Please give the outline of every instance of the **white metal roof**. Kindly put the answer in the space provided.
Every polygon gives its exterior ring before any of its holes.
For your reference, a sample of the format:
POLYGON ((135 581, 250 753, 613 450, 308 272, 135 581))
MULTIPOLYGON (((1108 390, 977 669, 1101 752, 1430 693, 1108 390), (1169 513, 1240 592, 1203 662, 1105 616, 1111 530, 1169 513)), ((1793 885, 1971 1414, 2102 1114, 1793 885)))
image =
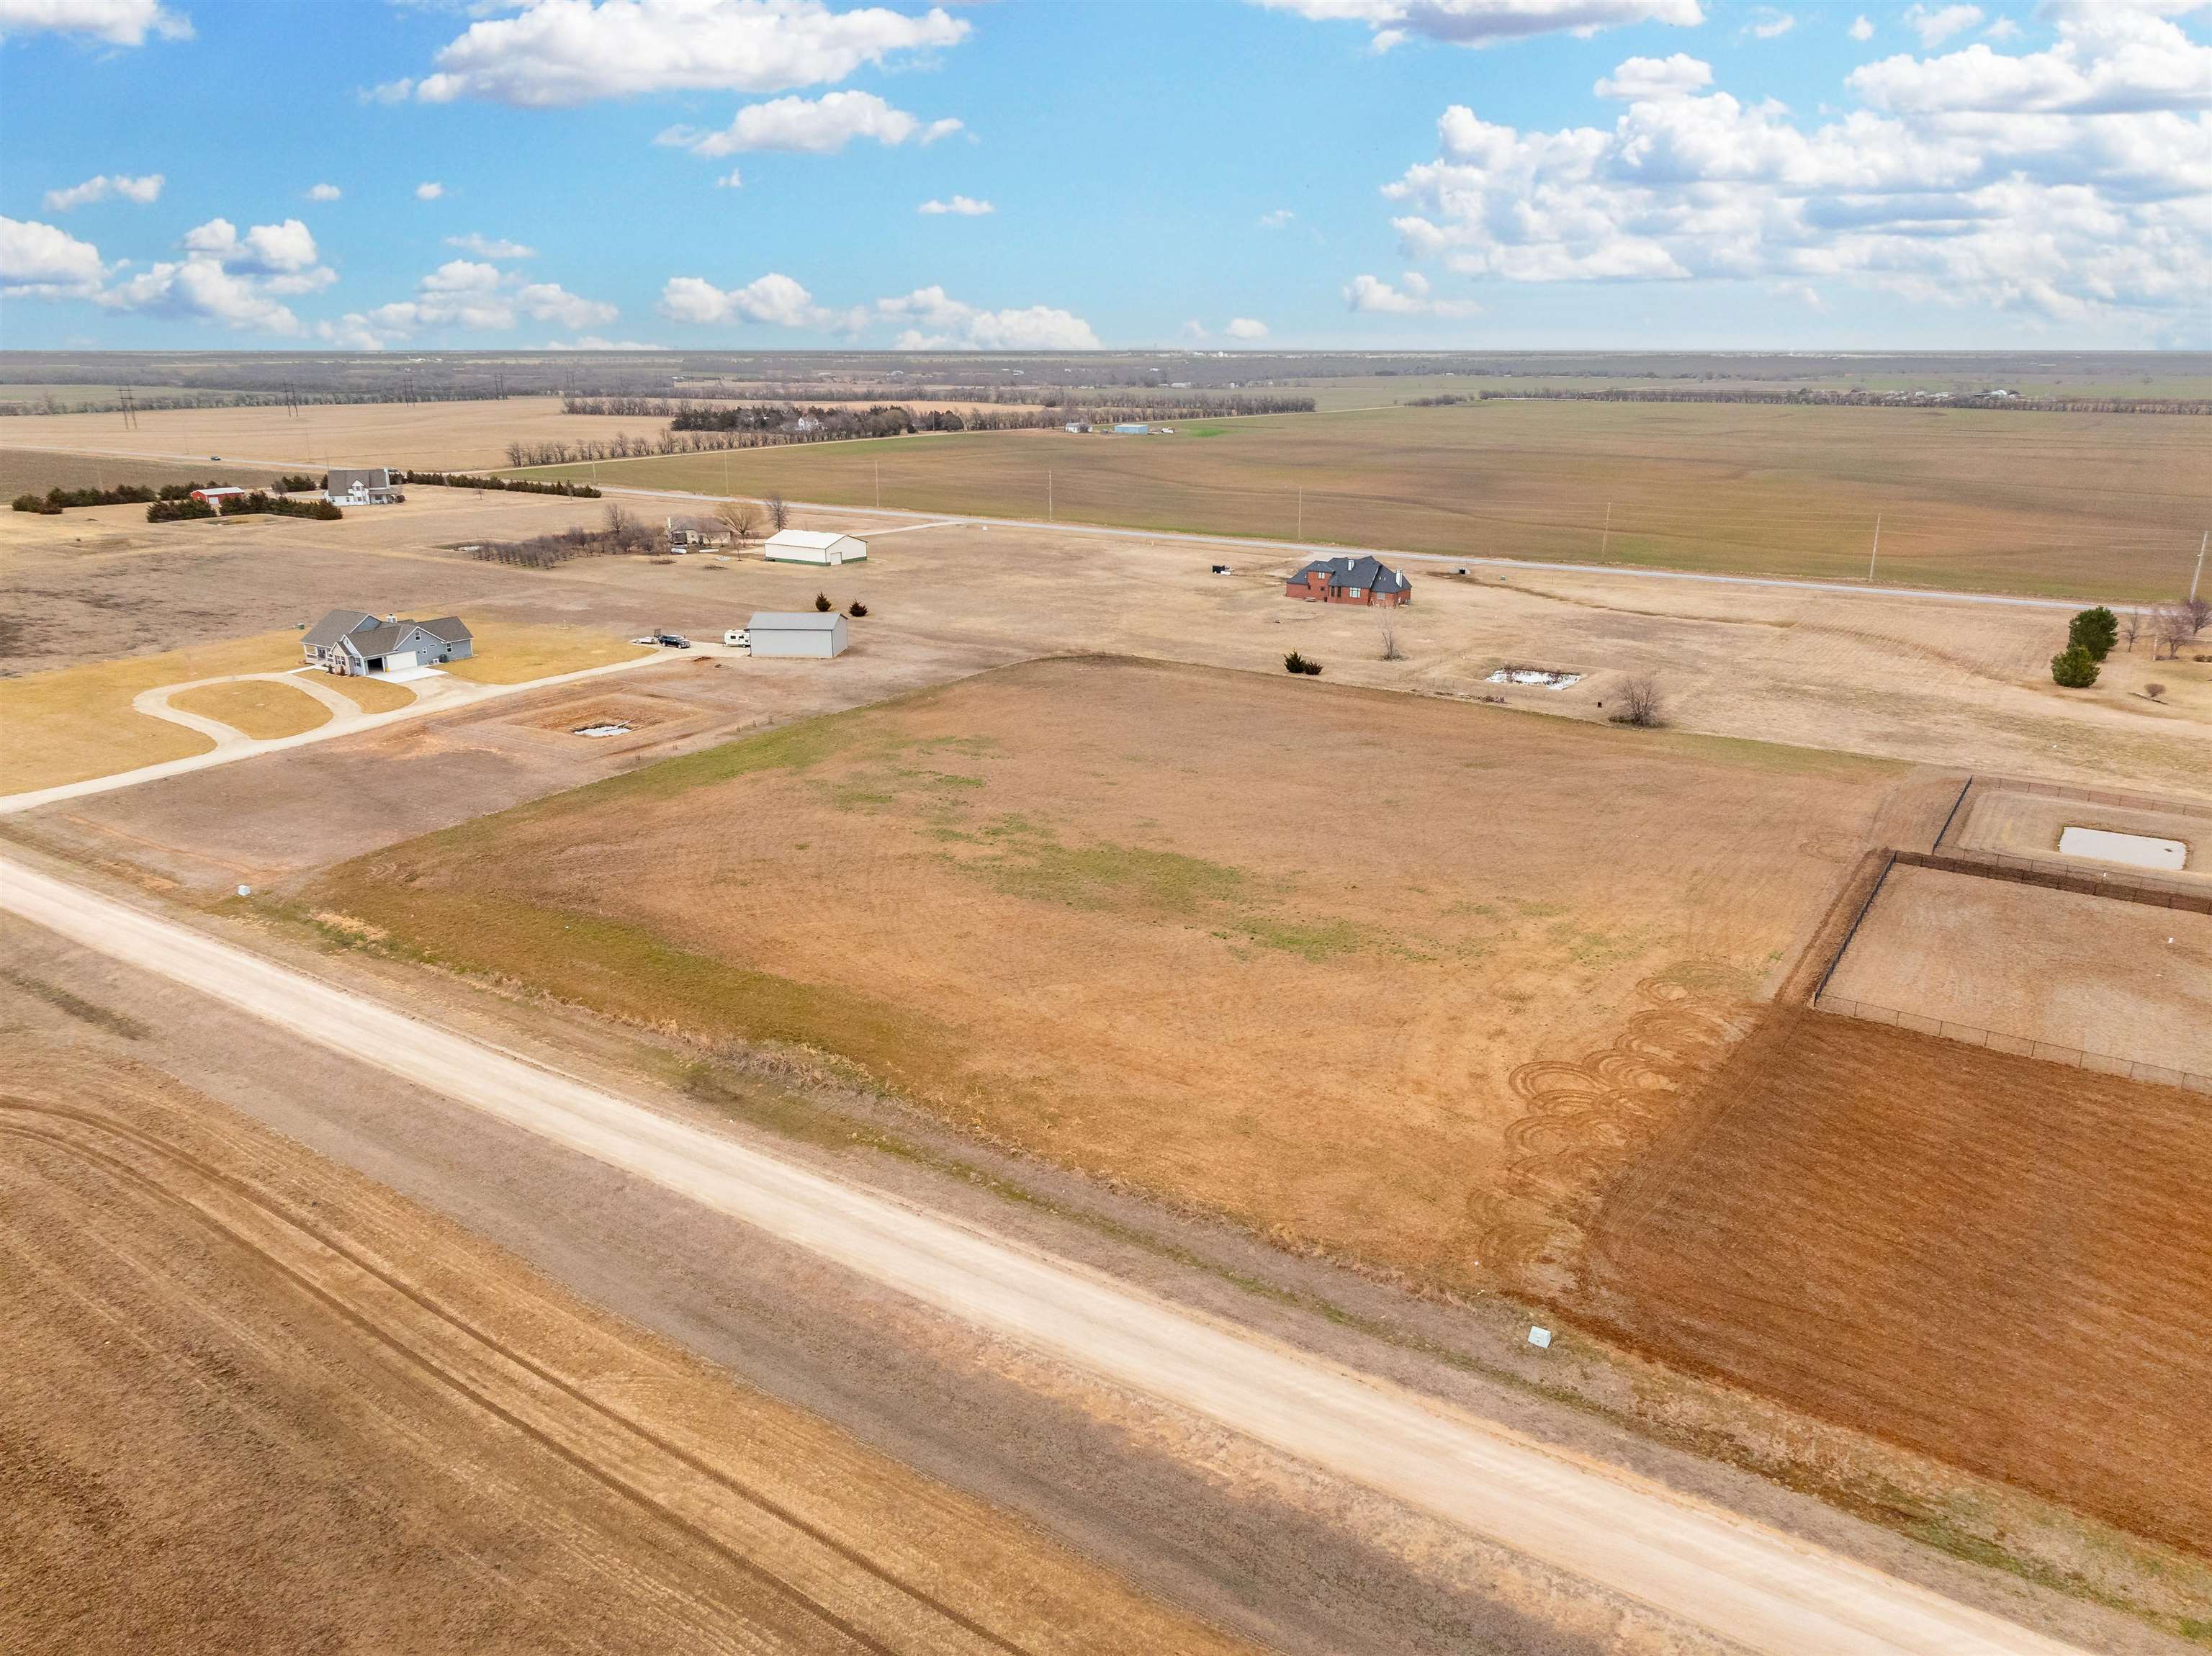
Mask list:
POLYGON ((798 631, 831 630, 841 622, 842 616, 834 612, 763 612, 753 614, 749 624, 749 630, 792 630, 798 631))
POLYGON ((779 531, 770 537, 767 544, 826 549, 842 540, 860 538, 840 531, 822 531, 787 529, 779 531))

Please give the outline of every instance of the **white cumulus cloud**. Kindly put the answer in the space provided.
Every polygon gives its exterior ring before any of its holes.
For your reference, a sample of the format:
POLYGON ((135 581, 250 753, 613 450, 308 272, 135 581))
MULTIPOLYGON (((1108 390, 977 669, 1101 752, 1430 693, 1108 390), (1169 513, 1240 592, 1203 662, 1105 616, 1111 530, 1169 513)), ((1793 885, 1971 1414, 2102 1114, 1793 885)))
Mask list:
POLYGON ((817 154, 837 153, 855 139, 869 139, 892 147, 913 141, 926 145, 962 129, 961 121, 949 118, 927 123, 871 93, 840 90, 816 99, 787 97, 740 107, 729 128, 704 132, 678 126, 660 133, 657 142, 681 146, 702 156, 716 157, 745 151, 779 151, 817 154))
POLYGON ((210 258, 232 270, 260 276, 296 276, 317 265, 320 256, 313 237, 303 221, 289 218, 278 224, 252 227, 242 237, 230 221, 219 216, 191 229, 182 243, 189 254, 210 258))
POLYGON ((51 212, 63 212, 114 197, 147 205, 158 199, 165 182, 164 174, 154 173, 137 177, 121 175, 98 175, 71 187, 47 191, 43 198, 46 209, 51 212))
POLYGON ((306 193, 306 198, 311 202, 325 203, 339 200, 343 194, 338 186, 326 182, 313 185, 306 193))
POLYGON ((945 200, 932 199, 922 203, 917 209, 918 213, 927 215, 981 216, 994 214, 996 209, 991 202, 956 194, 945 200))
POLYGON ((142 45, 149 33, 173 39, 190 39, 193 31, 188 19, 166 9, 157 0, 0 0, 0 36, 45 32, 88 34, 114 46, 142 45))
POLYGON ((2066 6, 2055 12, 2059 39, 2045 52, 2001 54, 1982 42, 1947 56, 1922 59, 1902 54, 1860 67, 1847 78, 1850 87, 1875 107, 1905 114, 1972 112, 2010 117, 2034 113, 2101 114, 2212 109, 2212 46, 2194 43, 2176 23, 2148 9, 2115 3, 2106 6, 2066 6))
POLYGON ((428 331, 501 331, 514 328, 523 316, 573 329, 602 325, 620 315, 617 306, 580 297, 551 282, 525 283, 488 261, 456 258, 444 263, 418 281, 414 296, 318 325, 320 337, 351 349, 378 349, 396 339, 407 339, 428 331))
POLYGON ((798 329, 848 331, 856 325, 852 316, 818 306, 805 287, 787 275, 772 271, 740 288, 725 290, 700 277, 674 277, 665 284, 659 308, 664 316, 678 322, 705 325, 737 321, 798 329))
POLYGON ((1369 274, 1356 275, 1342 291, 1348 309, 1355 312, 1399 315, 1428 315, 1452 318, 1478 315, 1481 307, 1471 301, 1436 300, 1428 279, 1417 271, 1409 270, 1402 273, 1400 284, 1395 285, 1369 274))
POLYGON ((428 202, 441 198, 445 192, 445 187, 441 181, 426 181, 416 185, 414 193, 417 200, 428 202))
POLYGON ((98 291, 107 272, 96 246, 49 224, 0 216, 0 290, 10 296, 49 297, 88 296, 98 291))
POLYGON ((1863 15, 1856 16, 1847 31, 1849 37, 1855 41, 1864 42, 1871 39, 1875 33, 1875 27, 1869 18, 1863 15))
POLYGON ((1794 15, 1762 6, 1742 28, 1742 33, 1748 38, 1763 40, 1778 39, 1795 29, 1797 21, 1794 15))
POLYGON ((1680 97, 1699 91, 1711 83, 1712 73, 1710 64, 1680 52, 1662 59, 1633 57, 1620 64, 1612 74, 1595 82, 1593 90, 1599 97, 1626 100, 1680 97))
POLYGON ((1277 209, 1262 215, 1257 221, 1261 227, 1278 228, 1285 227, 1295 220, 1297 214, 1291 209, 1277 209))
POLYGON ((1224 331, 1230 337, 1242 341, 1255 342, 1267 337, 1270 331, 1264 322, 1255 318, 1240 317, 1231 318, 1224 331))
POLYGON ((1691 27, 1705 21, 1698 0, 1256 0, 1257 3, 1296 13, 1316 21, 1356 21, 1368 26, 1380 51, 1414 36, 1473 46, 1559 31, 1585 37, 1604 28, 1652 22, 1691 27))
POLYGON ((896 349, 908 351, 957 349, 1061 351, 1099 349, 1099 342, 1089 323, 1065 310, 1042 306, 995 310, 981 309, 951 299, 940 286, 932 286, 900 297, 878 300, 875 312, 884 319, 911 325, 897 337, 896 349))
POLYGON ((599 100, 658 93, 715 90, 756 94, 841 82, 861 68, 958 44, 970 27, 937 7, 915 15, 876 6, 836 12, 815 0, 529 0, 514 15, 479 20, 436 54, 436 72, 412 83, 413 96, 434 103, 469 97, 527 106, 572 106, 599 100))
MULTIPOLYGON (((1626 64, 1607 81, 1629 106, 1611 126, 1523 130, 1486 121, 1462 105, 1438 121, 1439 154, 1385 187, 1406 253, 1472 277, 1515 282, 1743 280, 1802 286, 1856 283, 1923 303, 2014 308, 2057 321, 2125 314, 2153 335, 2203 329, 2203 294, 2212 289, 2211 64, 2189 65, 2186 44, 2171 21, 2142 10, 2100 5, 2057 11, 2059 44, 2045 52, 2008 58, 1981 44, 1944 58, 1894 58, 1856 70, 1848 82, 1872 106, 1802 124, 1778 101, 1742 102, 1686 69, 1662 76, 1649 59, 1626 64), (2086 112, 2129 109, 2124 122, 2086 112)), ((1407 310, 1388 284, 1355 285, 1346 294, 1354 309, 1407 310)))
POLYGON ((1902 14, 1905 25, 1917 33, 1924 49, 1933 49, 1954 35, 1973 27, 1983 20, 1984 14, 1978 6, 1966 3, 1940 5, 1912 4, 1902 14))
POLYGON ((446 237, 446 245, 487 259, 506 260, 535 258, 535 250, 528 246, 501 238, 487 238, 475 232, 467 234, 446 237))

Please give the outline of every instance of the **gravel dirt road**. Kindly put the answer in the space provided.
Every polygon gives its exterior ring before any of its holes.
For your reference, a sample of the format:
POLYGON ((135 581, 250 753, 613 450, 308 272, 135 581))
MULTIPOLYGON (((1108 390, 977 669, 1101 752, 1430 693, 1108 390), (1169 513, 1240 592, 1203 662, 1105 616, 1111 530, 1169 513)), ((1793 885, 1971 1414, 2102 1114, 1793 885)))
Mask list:
POLYGON ((112 958, 173 980, 324 1046, 680 1194, 941 1311, 1157 1401, 1163 1401, 1752 1649, 1799 1655, 1922 1652, 1953 1656, 2065 1651, 2069 1647, 1625 1474, 1154 1300, 1092 1272, 786 1162, 319 982, 140 909, 106 899, 9 859, 0 862, 0 907, 112 958))

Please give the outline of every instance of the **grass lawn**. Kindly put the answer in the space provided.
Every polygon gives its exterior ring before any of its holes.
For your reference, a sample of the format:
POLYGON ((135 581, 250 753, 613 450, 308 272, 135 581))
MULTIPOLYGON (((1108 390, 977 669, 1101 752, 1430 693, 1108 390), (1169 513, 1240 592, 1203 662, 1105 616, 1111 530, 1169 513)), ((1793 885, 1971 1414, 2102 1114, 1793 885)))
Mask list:
POLYGON ((286 670, 299 661, 298 634, 287 629, 156 654, 76 666, 0 682, 0 726, 8 731, 4 751, 0 751, 0 786, 9 792, 27 792, 206 752, 212 743, 188 729, 136 713, 130 703, 141 690, 228 674, 286 670))
MULTIPOLYGON (((2134 602, 2170 597, 2185 590, 2203 523, 2212 517, 2212 443, 2189 416, 1812 407, 1496 402, 1201 422, 1145 439, 1032 432, 953 434, 598 464, 601 483, 753 494, 862 507, 882 505, 934 513, 1043 518, 1060 520, 1477 555, 1863 580, 1879 516, 1883 582, 2134 602)), ((530 475, 587 478, 593 467, 542 467, 530 475)))
POLYGON ((447 664, 443 670, 457 677, 481 683, 502 684, 520 682, 626 660, 653 652, 618 638, 577 627, 492 622, 471 622, 476 653, 469 658, 447 664))
POLYGON ((365 713, 374 713, 391 711, 410 705, 416 698, 412 689, 406 685, 362 676, 348 676, 329 680, 328 688, 358 704, 365 713))
POLYGON ((256 739, 270 739, 301 733, 328 723, 330 711, 305 693, 289 685, 265 680, 242 680, 203 686, 173 696, 171 705, 174 709, 219 720, 256 739))

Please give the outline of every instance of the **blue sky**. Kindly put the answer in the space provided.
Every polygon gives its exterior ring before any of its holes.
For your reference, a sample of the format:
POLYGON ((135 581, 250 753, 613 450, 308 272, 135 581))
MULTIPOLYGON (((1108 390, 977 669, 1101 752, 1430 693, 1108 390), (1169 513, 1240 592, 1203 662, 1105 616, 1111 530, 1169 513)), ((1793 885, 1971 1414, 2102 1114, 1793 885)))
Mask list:
POLYGON ((807 0, 527 0, 510 4, 228 3, 226 0, 0 0, 5 344, 10 347, 434 349, 639 342, 679 348, 1168 346, 1357 348, 2115 348, 2212 343, 2212 6, 2185 0, 2042 4, 1735 4, 1693 0, 1301 0, 836 7, 807 0))

